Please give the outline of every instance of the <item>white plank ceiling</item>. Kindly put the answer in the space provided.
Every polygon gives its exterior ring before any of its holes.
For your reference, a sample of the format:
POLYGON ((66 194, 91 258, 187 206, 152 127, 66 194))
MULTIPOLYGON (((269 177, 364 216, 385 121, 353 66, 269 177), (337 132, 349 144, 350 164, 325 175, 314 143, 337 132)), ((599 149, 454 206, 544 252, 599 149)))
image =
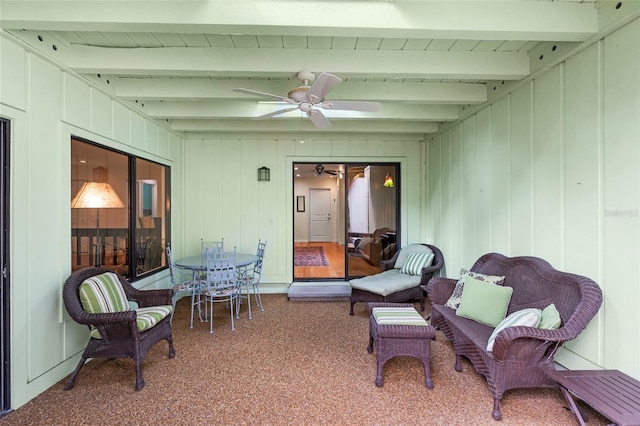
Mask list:
POLYGON ((344 79, 328 93, 327 100, 356 100, 381 102, 380 111, 371 113, 334 111, 326 113, 334 127, 323 132, 402 134, 422 135, 436 132, 440 123, 457 120, 464 109, 486 102, 495 86, 521 80, 598 34, 606 23, 601 14, 604 7, 614 8, 615 2, 563 1, 504 0, 500 1, 430 1, 416 0, 370 1, 258 0, 206 1, 62 1, 0 0, 0 27, 8 33, 100 86, 103 90, 190 137, 211 134, 249 133, 276 134, 319 132, 298 110, 262 121, 252 119, 284 107, 267 99, 231 91, 239 87, 285 96, 301 82, 295 76, 301 70, 332 73, 344 79))

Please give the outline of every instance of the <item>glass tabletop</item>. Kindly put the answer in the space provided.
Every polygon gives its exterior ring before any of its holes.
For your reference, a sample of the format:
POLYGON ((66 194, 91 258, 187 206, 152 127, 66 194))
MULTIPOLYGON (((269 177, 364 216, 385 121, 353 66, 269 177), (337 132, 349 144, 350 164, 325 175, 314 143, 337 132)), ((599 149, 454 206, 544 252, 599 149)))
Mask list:
MULTIPOLYGON (((176 266, 188 269, 198 270, 202 270, 206 269, 206 258, 201 255, 196 255, 176 260, 175 263, 176 266)), ((235 253, 236 266, 244 266, 249 265, 256 262, 259 258, 255 254, 247 253, 235 253)), ((233 252, 224 252, 225 256, 231 257, 233 256, 233 252)))

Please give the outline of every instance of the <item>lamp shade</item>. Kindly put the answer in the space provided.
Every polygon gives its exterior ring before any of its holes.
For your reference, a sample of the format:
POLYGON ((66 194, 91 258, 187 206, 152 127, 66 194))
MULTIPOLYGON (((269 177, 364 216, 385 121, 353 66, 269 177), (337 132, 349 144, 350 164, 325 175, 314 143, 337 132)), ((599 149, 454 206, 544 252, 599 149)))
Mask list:
POLYGON ((109 183, 101 182, 85 182, 72 200, 71 205, 72 208, 123 208, 126 207, 113 188, 109 183))

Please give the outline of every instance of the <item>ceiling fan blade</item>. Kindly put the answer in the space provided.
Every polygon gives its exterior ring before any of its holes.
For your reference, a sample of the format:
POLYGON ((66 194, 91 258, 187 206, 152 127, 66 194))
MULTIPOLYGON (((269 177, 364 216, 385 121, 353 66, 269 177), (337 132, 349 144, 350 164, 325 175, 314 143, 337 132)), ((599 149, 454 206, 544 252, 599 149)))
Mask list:
POLYGON ((314 125, 318 128, 323 129, 327 129, 332 127, 330 122, 319 109, 314 109, 307 114, 314 125))
POLYGON ((233 91, 241 93, 247 94, 264 97, 268 97, 276 99, 286 103, 295 104, 296 102, 288 97, 284 97, 279 95, 271 94, 243 88, 234 88, 233 91))
POLYGON ((328 101, 317 105, 322 108, 332 110, 348 110, 352 111, 375 112, 380 109, 380 102, 356 101, 328 101))
POLYGON ((321 102, 334 85, 342 81, 340 78, 328 73, 322 73, 313 83, 309 89, 307 93, 308 99, 310 103, 316 103, 321 102))
POLYGON ((268 118, 285 113, 296 110, 300 107, 289 107, 291 108, 287 108, 279 110, 266 114, 253 118, 255 120, 259 120, 268 118))
POLYGON ((330 175, 333 175, 334 176, 338 174, 339 173, 333 170, 325 170, 324 172, 330 175))

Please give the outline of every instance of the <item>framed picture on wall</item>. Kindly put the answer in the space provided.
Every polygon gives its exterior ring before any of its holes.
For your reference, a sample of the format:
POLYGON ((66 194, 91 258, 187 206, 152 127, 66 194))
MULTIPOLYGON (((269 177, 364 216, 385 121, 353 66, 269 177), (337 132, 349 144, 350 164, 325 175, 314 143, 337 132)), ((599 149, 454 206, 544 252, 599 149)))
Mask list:
POLYGON ((305 196, 297 196, 296 199, 296 206, 297 212, 305 212, 305 196))

